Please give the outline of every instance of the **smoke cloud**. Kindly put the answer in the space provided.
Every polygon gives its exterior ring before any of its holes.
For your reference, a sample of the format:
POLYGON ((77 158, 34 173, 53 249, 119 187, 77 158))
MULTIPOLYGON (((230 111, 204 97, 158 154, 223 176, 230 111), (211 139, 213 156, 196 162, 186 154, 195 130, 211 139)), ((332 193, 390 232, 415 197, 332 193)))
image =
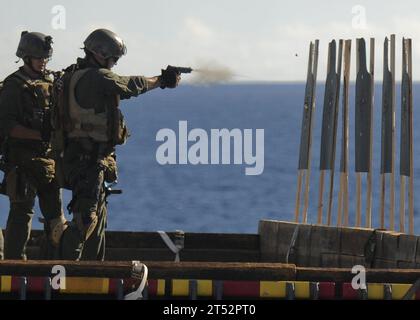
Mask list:
POLYGON ((193 68, 194 72, 191 81, 192 84, 203 85, 217 84, 222 83, 226 83, 232 81, 235 75, 231 69, 227 67, 223 66, 216 62, 208 62, 202 63, 197 64, 195 68, 193 68))

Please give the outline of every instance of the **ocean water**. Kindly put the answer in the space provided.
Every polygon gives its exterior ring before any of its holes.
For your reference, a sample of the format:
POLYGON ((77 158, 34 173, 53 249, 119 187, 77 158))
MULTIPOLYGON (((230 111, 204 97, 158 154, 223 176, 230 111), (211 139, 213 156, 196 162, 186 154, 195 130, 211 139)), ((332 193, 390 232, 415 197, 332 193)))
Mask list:
MULTIPOLYGON (((210 232, 257 233, 259 219, 293 220, 296 192, 297 168, 302 110, 305 83, 292 83, 288 84, 245 84, 206 86, 181 85, 177 90, 155 90, 133 99, 121 102, 132 136, 126 145, 118 147, 119 179, 118 187, 124 191, 121 195, 114 195, 109 198, 109 230, 148 231, 181 229, 187 232, 210 232), (263 174, 255 176, 245 176, 246 165, 160 165, 156 160, 156 150, 162 142, 156 142, 156 133, 163 128, 169 128, 177 132, 180 120, 188 121, 188 129, 201 128, 208 132, 212 129, 265 129, 265 157, 263 174)), ((312 150, 312 166, 310 195, 309 222, 316 222, 319 176, 319 159, 322 106, 324 89, 321 83, 317 86, 317 99, 312 150)), ((375 89, 373 168, 373 224, 378 227, 379 201, 380 120, 381 88, 378 84, 375 89)), ((351 87, 349 163, 350 167, 350 222, 354 223, 355 184, 354 161, 354 87, 351 87)), ((419 85, 414 85, 414 151, 415 199, 420 191, 420 149, 416 146, 420 139, 420 131, 416 125, 420 121, 415 92, 419 85)), ((9 204, 5 197, 0 198, 0 225, 5 228, 9 204)), ((333 208, 333 223, 336 219, 338 172, 336 173, 333 208)), ((419 201, 415 200, 416 232, 420 233, 419 201)), ((338 144, 336 168, 339 168, 341 133, 340 123, 337 140, 338 144)), ((397 100, 397 151, 399 144, 399 94, 397 100)), ((397 183, 396 191, 399 191, 399 154, 396 155, 397 183)), ((37 207, 34 223, 34 228, 41 228, 37 218, 41 215, 37 207)), ((64 191, 64 204, 68 204, 70 192, 64 191)), ((399 192, 396 196, 396 213, 399 205, 399 192)))

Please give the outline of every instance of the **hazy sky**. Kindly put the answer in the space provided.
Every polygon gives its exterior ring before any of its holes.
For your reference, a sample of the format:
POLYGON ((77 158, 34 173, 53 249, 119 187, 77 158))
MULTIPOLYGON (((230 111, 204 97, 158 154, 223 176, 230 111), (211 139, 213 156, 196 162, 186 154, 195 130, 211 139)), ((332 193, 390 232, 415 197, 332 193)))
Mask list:
MULTIPOLYGON (((382 72, 382 54, 384 37, 392 33, 397 34, 397 81, 400 77, 401 37, 413 38, 413 71, 415 80, 420 78, 420 27, 420 3, 416 1, 395 1, 391 3, 382 1, 315 1, 299 0, 287 1, 265 0, 256 1, 240 0, 214 0, 210 1, 178 0, 89 1, 58 1, 43 0, 39 1, 3 1, 0 13, 0 77, 2 78, 16 69, 15 51, 22 30, 39 31, 54 36, 54 56, 49 68, 59 69, 71 64, 81 53, 82 42, 89 32, 99 27, 109 28, 118 33, 127 44, 128 54, 119 63, 115 70, 122 74, 143 74, 149 76, 159 74, 159 70, 168 64, 196 67, 210 63, 228 67, 236 74, 235 81, 287 81, 304 80, 306 76, 308 42, 316 38, 320 40, 319 80, 324 79, 327 44, 331 39, 365 37, 375 36, 376 40, 376 80, 380 80, 382 72), (65 30, 54 29, 52 23, 57 15, 52 13, 52 8, 58 4, 65 8, 65 30), (364 14, 357 7, 352 11, 357 4, 363 6, 364 14), (363 15, 366 19, 363 27, 363 15)), ((353 55, 352 74, 354 80, 355 59, 353 55)))

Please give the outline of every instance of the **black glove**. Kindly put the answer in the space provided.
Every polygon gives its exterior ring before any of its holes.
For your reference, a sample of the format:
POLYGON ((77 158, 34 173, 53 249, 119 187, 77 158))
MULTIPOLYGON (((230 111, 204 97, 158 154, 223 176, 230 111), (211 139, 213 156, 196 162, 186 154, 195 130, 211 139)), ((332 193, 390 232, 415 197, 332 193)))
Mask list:
POLYGON ((167 88, 174 88, 178 85, 180 73, 176 67, 169 66, 165 69, 167 70, 162 70, 162 73, 160 77, 160 81, 161 83, 160 88, 164 89, 167 88))

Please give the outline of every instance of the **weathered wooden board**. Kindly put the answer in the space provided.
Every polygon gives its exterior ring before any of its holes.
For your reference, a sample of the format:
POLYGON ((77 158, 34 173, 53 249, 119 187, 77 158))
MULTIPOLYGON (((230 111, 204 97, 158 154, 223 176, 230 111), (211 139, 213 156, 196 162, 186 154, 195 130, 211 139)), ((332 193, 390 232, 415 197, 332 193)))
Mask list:
POLYGON ((365 256, 365 247, 371 237, 372 237, 373 231, 372 229, 358 228, 340 228, 341 232, 341 253, 346 255, 365 256))
POLYGON ((404 234, 400 234, 398 244, 397 257, 398 261, 405 262, 411 262, 415 263, 418 243, 419 240, 417 236, 404 234))
MULTIPOLYGON (((296 277, 296 265, 261 263, 229 263, 207 262, 166 262, 147 261, 143 263, 148 267, 149 279, 191 279, 252 281, 267 280, 294 280, 296 277)), ((54 265, 62 265, 66 271, 66 276, 89 277, 124 278, 130 278, 132 270, 132 263, 128 261, 101 262, 87 261, 66 261, 60 260, 52 261, 44 260, 32 261, 10 260, 0 261, 0 275, 27 276, 52 276, 51 272, 54 265)))
MULTIPOLYGON (((287 239, 283 238, 278 239, 277 237, 283 235, 283 233, 278 233, 278 224, 268 220, 266 221, 261 221, 259 225, 260 246, 261 256, 261 261, 266 262, 276 262, 279 260, 277 256, 278 244, 285 244, 288 238, 290 242, 290 240, 292 235, 290 234, 287 239), (275 241, 272 240, 275 239, 275 241)), ((285 229, 287 230, 286 226, 289 224, 285 224, 285 229)))
MULTIPOLYGON (((219 233, 192 233, 186 232, 184 243, 185 247, 191 249, 224 249, 229 248, 243 250, 259 250, 259 236, 256 234, 241 234, 219 233)), ((112 248, 168 248, 157 232, 132 232, 106 231, 106 238, 107 247, 112 248)), ((31 232, 31 236, 28 246, 39 246, 44 232, 36 229, 31 232)), ((173 240, 175 239, 175 232, 167 232, 168 236, 173 240)))
POLYGON ((292 223, 272 220, 262 220, 259 224, 261 260, 268 262, 293 263, 300 267, 333 267, 350 268, 356 265, 362 265, 368 268, 415 268, 420 262, 419 237, 390 231, 361 228, 338 227, 292 223))
MULTIPOLYGON (((303 281, 320 282, 324 281, 339 282, 350 282, 354 276, 350 268, 321 268, 297 267, 292 264, 270 263, 228 263, 206 262, 166 262, 146 261, 150 279, 195 279, 218 280, 247 281, 303 281)), ((132 274, 132 263, 128 261, 103 262, 85 261, 80 262, 74 261, 48 261, 44 260, 36 261, 6 260, 0 262, 0 275, 27 276, 33 276, 48 277, 52 276, 51 272, 54 265, 63 265, 66 270, 66 276, 87 277, 123 278, 130 278, 132 274)), ((368 283, 413 283, 420 278, 420 269, 366 269, 366 279, 368 283)))

